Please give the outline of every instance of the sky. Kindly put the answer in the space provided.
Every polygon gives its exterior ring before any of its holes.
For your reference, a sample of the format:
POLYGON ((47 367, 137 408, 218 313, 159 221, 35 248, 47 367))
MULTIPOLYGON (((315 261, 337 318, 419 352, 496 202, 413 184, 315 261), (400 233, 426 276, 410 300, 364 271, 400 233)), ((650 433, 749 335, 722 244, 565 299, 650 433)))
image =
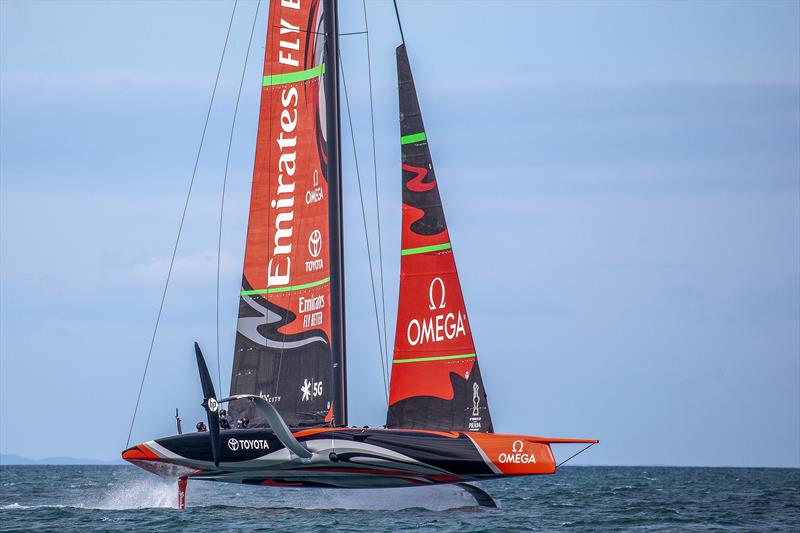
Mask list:
MULTIPOLYGON (((633 465, 800 466, 800 2, 419 2, 399 1, 404 30, 496 432, 601 439, 601 444, 579 458, 582 464, 633 465)), ((124 448, 182 208, 231 12, 231 2, 20 2, 0 1, 0 452, 30 457, 69 456, 111 460, 124 448)), ((172 280, 132 436, 133 443, 173 433, 176 406, 190 427, 204 416, 191 342, 200 340, 216 375, 216 235, 227 139, 256 3, 239 2, 172 280)), ((367 2, 375 102, 376 145, 389 346, 393 337, 399 279, 400 175, 394 48, 400 39, 390 2, 367 2)), ((375 426, 385 423, 385 406, 352 144, 343 142, 350 423, 375 426)), ((255 139, 266 14, 262 4, 247 70, 229 169, 222 250, 220 354, 223 391, 230 373, 255 139)), ((342 51, 372 240, 376 238, 365 35, 342 36, 342 51)), ((340 7, 341 32, 364 31, 362 2, 345 1, 340 7)))

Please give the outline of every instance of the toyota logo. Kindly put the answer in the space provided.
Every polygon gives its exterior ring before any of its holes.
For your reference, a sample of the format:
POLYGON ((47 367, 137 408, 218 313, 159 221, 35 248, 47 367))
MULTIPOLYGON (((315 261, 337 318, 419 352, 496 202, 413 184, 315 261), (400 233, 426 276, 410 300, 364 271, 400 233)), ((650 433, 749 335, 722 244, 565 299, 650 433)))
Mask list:
POLYGON ((236 452, 239 448, 239 443, 238 439, 234 438, 230 438, 229 440, 228 438, 228 446, 230 450, 236 452))
POLYGON ((315 258, 319 256, 322 246, 322 238, 320 230, 314 230, 310 235, 308 242, 308 249, 311 256, 315 258))
POLYGON ((218 403, 216 399, 212 397, 208 399, 207 403, 208 409, 212 413, 217 411, 218 407, 218 403))

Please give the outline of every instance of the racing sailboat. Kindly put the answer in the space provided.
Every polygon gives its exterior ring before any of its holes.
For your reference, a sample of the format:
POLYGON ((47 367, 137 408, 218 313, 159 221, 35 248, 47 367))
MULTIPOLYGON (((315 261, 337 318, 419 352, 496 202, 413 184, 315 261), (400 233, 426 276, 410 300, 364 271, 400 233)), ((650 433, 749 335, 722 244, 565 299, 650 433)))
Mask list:
POLYGON ((556 473, 557 465, 550 445, 561 443, 593 445, 598 440, 553 438, 495 433, 471 331, 405 43, 396 49, 399 95, 402 165, 402 224, 400 289, 386 426, 372 429, 348 426, 340 145, 338 26, 336 0, 271 0, 253 177, 230 395, 218 398, 199 344, 194 344, 208 421, 208 431, 157 438, 123 450, 123 459, 157 474, 178 479, 179 507, 183 509, 188 478, 269 486, 363 488, 459 484, 482 506, 496 505, 489 494, 469 482, 509 476, 556 473), (248 429, 220 429, 219 410, 226 403, 232 420, 250 418, 248 429))

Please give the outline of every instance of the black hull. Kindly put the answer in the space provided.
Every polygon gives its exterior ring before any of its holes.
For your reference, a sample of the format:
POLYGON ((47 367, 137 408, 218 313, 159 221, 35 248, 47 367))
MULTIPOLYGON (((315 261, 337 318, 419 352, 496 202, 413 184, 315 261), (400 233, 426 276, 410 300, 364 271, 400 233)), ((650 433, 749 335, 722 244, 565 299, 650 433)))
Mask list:
POLYGON ((354 428, 316 428, 297 431, 293 435, 314 454, 310 459, 299 458, 287 449, 270 429, 222 430, 219 468, 214 466, 209 433, 193 433, 152 440, 123 451, 123 458, 136 465, 165 477, 184 477, 217 481, 272 486, 356 488, 403 487, 482 480, 514 475, 553 474, 557 467, 549 444, 565 442, 595 442, 590 441, 476 433, 354 428))

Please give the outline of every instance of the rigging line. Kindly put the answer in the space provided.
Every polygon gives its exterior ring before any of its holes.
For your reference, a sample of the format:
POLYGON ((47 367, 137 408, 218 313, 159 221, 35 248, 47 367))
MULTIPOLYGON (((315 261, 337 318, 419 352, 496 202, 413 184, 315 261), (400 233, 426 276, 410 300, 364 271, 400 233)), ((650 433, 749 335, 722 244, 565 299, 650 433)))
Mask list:
MULTIPOLYGON (((288 315, 281 312, 279 315, 281 320, 280 325, 276 326, 276 332, 282 335, 278 359, 278 368, 272 383, 273 396, 278 396, 278 391, 284 354, 287 331, 282 327, 288 324, 288 315)), ((265 323, 269 317, 270 309, 267 304, 270 300, 269 294, 264 294, 264 317, 265 323)), ((274 120, 268 120, 268 139, 274 139, 273 132, 274 120)), ((269 69, 269 76, 273 77, 275 68, 274 57, 268 61, 269 69)), ((273 172, 267 172, 267 181, 269 190, 273 190, 273 172)), ((268 143, 268 150, 267 161, 272 161, 273 149, 274 151, 273 143, 268 143)), ((267 98, 268 112, 271 118, 273 111, 273 98, 267 98)), ((267 264, 275 256, 273 248, 267 247, 267 264)), ((269 220, 274 220, 273 207, 271 203, 267 206, 269 220)), ((287 301, 291 301, 291 297, 293 290, 290 288, 286 295, 287 301)), ((265 46, 269 45, 269 28, 267 28, 267 34, 265 46)), ((267 57, 267 52, 265 49, 265 62, 267 57)), ((293 253, 289 258, 295 258, 293 253)), ((262 106, 264 96, 262 92, 262 106)))
POLYGON ((373 302, 374 307, 379 349, 381 360, 381 368, 383 376, 385 397, 388 405, 388 385, 385 367, 385 359, 381 340, 376 291, 371 256, 365 209, 357 153, 355 138, 345 75, 345 71, 341 57, 341 53, 339 53, 339 62, 341 74, 349 125, 354 156, 355 168, 357 178, 363 223, 368 259, 372 290, 373 302))
POLYGON ((216 343, 217 359, 218 381, 218 390, 222 392, 220 354, 219 316, 220 314, 220 283, 221 261, 221 247, 223 223, 224 207, 226 188, 232 144, 241 95, 253 39, 254 31, 258 16, 261 0, 258 0, 257 6, 255 11, 240 81, 237 96, 229 138, 221 196, 218 235, 217 265, 216 282, 216 343))
POLYGON ((401 22, 398 9, 397 0, 393 0, 393 3, 397 21, 399 30, 400 32, 402 44, 405 45, 405 41, 401 22))
POLYGON ((368 69, 370 112, 372 144, 372 152, 373 170, 375 193, 375 203, 377 223, 379 264, 382 315, 383 319, 383 345, 385 356, 386 375, 389 374, 388 363, 389 359, 387 335, 385 295, 384 272, 382 256, 382 237, 377 168, 373 95, 373 87, 371 71, 371 61, 370 46, 366 0, 362 0, 365 28, 367 34, 366 41, 368 69))
POLYGON ((194 165, 181 217, 169 267, 151 340, 133 414, 126 443, 126 448, 129 446, 133 428, 137 414, 145 381, 151 358, 155 340, 159 325, 169 284, 184 223, 204 141, 223 63, 230 35, 238 0, 235 0, 215 80, 194 165))
POLYGON ((575 453, 568 458, 558 464, 556 468, 558 468, 578 455, 589 449, 591 447, 597 443, 591 443, 579 451, 575 453))

